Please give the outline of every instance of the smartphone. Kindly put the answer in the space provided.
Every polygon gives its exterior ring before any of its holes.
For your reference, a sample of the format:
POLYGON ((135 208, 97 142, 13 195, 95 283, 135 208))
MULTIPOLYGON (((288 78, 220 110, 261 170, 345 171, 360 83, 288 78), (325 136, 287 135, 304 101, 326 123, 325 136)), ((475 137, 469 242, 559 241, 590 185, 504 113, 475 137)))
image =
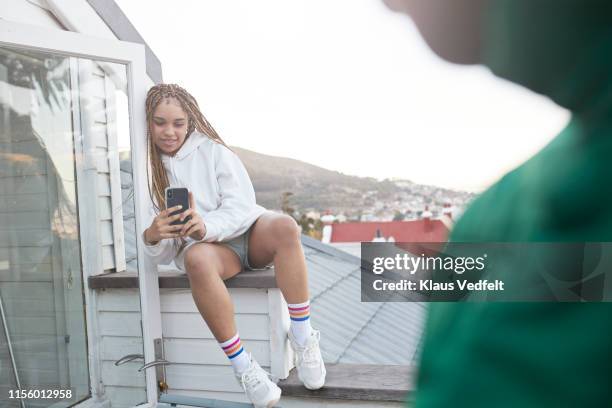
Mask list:
MULTIPOLYGON (((187 210, 189 207, 189 197, 187 188, 179 188, 167 187, 165 190, 166 208, 170 208, 178 205, 182 205, 182 209, 173 212, 169 215, 171 216, 175 215, 187 210)), ((170 223, 170 225, 181 225, 187 223, 191 218, 191 216, 187 216, 181 223, 180 219, 176 220, 170 223)))

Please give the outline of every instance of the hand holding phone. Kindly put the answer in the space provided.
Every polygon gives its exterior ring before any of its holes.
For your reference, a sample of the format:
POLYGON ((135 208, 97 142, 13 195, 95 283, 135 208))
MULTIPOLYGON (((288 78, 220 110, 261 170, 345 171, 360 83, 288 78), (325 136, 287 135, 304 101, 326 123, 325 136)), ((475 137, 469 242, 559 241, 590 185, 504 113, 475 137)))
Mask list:
MULTIPOLYGON (((175 188, 169 187, 165 189, 166 208, 176 207, 175 206, 179 206, 183 207, 179 210, 170 213, 170 216, 174 216, 183 212, 187 211, 190 207, 189 196, 189 192, 187 188, 175 188)), ((186 223, 191 220, 191 216, 188 216, 183 219, 176 219, 169 224, 171 225, 182 225, 186 223)))
POLYGON ((165 192, 166 200, 166 209, 158 214, 153 221, 150 227, 145 230, 144 236, 145 242, 149 245, 155 245, 162 239, 188 236, 195 240, 202 240, 206 234, 206 227, 201 217, 197 212, 194 198, 192 193, 185 188, 167 188, 165 192))
POLYGON ((194 198, 193 193, 189 192, 188 197, 190 208, 185 211, 182 215, 185 219, 189 218, 188 222, 184 225, 180 232, 181 236, 188 236, 195 240, 200 240, 204 239, 207 230, 202 217, 198 214, 196 210, 196 206, 194 198))
POLYGON ((183 227, 183 224, 175 225, 171 225, 172 221, 179 220, 183 213, 181 204, 162 211, 155 217, 151 225, 144 232, 144 240, 146 245, 156 245, 161 239, 178 238, 181 236, 180 232, 183 227), (171 213, 176 214, 171 216, 171 213))

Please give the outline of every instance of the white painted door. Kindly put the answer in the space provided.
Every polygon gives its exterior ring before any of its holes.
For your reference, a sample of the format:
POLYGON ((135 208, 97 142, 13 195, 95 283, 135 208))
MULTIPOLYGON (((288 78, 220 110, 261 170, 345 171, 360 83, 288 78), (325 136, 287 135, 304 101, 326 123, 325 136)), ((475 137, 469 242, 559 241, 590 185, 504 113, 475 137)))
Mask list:
MULTIPOLYGON (((55 381, 58 388, 71 388, 75 394, 71 400, 54 400, 55 406, 108 406, 104 380, 115 375, 113 361, 104 361, 105 337, 99 330, 96 293, 88 288, 87 277, 105 272, 133 268, 139 273, 143 359, 130 363, 134 378, 138 378, 137 368, 154 360, 154 339, 161 339, 161 320, 156 269, 143 255, 139 233, 145 229, 147 209, 145 98, 146 94, 145 52, 143 45, 85 36, 77 33, 48 29, 0 20, 0 181, 2 188, 0 199, 0 297, 5 310, 1 327, 8 336, 0 364, 10 378, 10 387, 32 388, 55 381), (127 166, 132 174, 134 205, 133 221, 125 226, 120 171, 127 166), (126 239, 131 234, 132 256, 127 256, 126 239), (18 366, 30 357, 27 368, 18 366)), ((154 367, 144 371, 142 393, 143 406, 156 406, 159 397, 154 367)), ((51 401, 11 401, 16 406, 50 406, 51 401)))

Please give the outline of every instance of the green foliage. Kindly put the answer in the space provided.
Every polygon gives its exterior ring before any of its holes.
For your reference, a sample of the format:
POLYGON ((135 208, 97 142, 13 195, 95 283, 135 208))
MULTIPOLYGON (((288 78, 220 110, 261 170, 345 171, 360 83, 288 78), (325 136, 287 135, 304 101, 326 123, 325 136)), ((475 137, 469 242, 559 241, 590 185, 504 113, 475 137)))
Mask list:
POLYGON ((299 219, 296 220, 302 228, 302 233, 319 240, 321 239, 322 233, 323 224, 320 219, 315 220, 315 219, 306 216, 306 214, 302 214, 299 219))

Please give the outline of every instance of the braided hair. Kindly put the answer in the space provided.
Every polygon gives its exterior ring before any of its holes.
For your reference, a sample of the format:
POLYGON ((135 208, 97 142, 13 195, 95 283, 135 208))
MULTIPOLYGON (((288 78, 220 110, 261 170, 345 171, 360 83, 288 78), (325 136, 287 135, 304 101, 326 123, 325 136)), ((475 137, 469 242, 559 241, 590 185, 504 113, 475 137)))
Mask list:
MULTIPOLYGON (((149 174, 149 168, 147 165, 147 174, 149 195, 154 205, 157 214, 166 209, 164 193, 169 184, 168 177, 162 163, 160 151, 153 141, 152 136, 152 122, 154 111, 160 103, 168 98, 173 98, 177 100, 183 110, 187 115, 188 120, 187 131, 185 141, 196 130, 216 142, 228 147, 220 137, 204 116, 200 110, 197 102, 194 97, 183 88, 175 84, 157 84, 150 88, 147 94, 146 103, 147 136, 148 156, 152 174, 149 174)), ((186 243, 181 237, 178 252, 182 251, 186 243)), ((177 239, 174 244, 178 244, 177 239)))

